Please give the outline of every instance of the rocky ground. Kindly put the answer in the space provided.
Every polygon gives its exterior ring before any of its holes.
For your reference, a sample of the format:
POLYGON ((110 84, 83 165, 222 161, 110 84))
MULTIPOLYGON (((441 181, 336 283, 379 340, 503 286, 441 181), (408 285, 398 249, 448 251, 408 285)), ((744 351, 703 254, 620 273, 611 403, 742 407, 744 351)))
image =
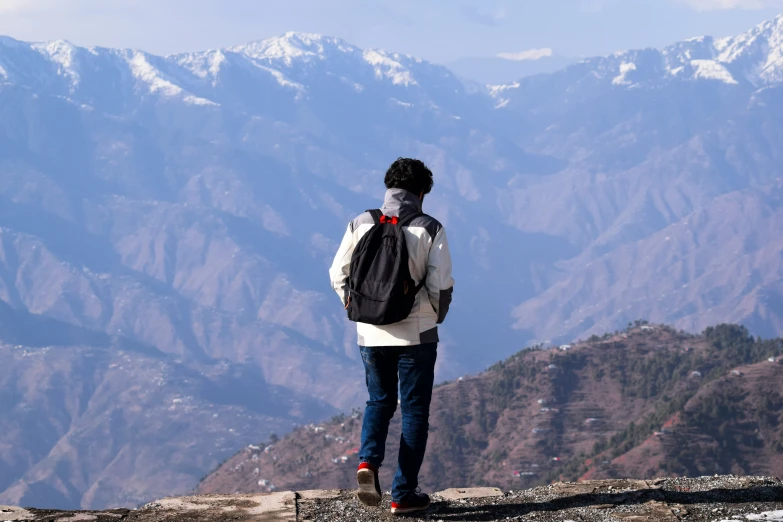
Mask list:
MULTIPOLYGON (((542 522, 670 522, 783 521, 783 482, 775 478, 757 477, 714 476, 691 479, 625 480, 606 480, 575 483, 559 483, 530 490, 503 492, 495 488, 450 489, 433 495, 433 503, 428 512, 403 518, 413 521, 457 521, 490 522, 510 520, 526 520, 542 522)), ((370 522, 391 520, 388 495, 380 508, 366 508, 358 503, 352 490, 320 490, 248 495, 210 495, 163 499, 136 510, 111 510, 99 512, 63 512, 0 506, 0 521, 65 522, 189 522, 231 521, 278 522, 370 522)))

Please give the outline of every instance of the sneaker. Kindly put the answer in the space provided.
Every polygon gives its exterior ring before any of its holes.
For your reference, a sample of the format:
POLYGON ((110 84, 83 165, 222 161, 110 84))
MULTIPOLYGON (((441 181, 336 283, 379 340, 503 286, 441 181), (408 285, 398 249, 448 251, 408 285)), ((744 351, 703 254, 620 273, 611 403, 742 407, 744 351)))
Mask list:
POLYGON ((391 514, 404 514, 422 511, 427 509, 430 505, 430 497, 426 494, 421 493, 417 490, 409 495, 404 499, 399 501, 392 501, 391 506, 391 514))
POLYGON ((359 465, 357 473, 358 492, 357 492, 360 502, 367 506, 377 506, 381 503, 382 495, 378 477, 378 469, 368 463, 364 462, 359 465))

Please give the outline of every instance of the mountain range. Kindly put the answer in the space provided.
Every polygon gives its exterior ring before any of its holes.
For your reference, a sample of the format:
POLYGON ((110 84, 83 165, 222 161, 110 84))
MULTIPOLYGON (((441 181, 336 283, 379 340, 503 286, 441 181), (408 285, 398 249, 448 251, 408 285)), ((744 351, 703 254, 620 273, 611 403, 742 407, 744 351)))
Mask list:
POLYGON ((0 377, 0 502, 62 508, 134 505, 165 494, 183 493, 238 448, 360 404, 364 386, 353 331, 328 284, 326 270, 349 218, 379 204, 384 168, 399 156, 419 156, 434 170, 436 184, 424 207, 449 230, 457 284, 451 316, 442 333, 438 376, 444 380, 482 369, 532 343, 561 342, 613 330, 641 317, 693 331, 725 321, 744 323, 755 336, 783 335, 781 140, 783 15, 733 39, 693 39, 662 50, 634 51, 582 61, 552 74, 531 76, 507 85, 481 87, 465 83, 445 67, 389 51, 360 49, 336 38, 296 33, 226 49, 161 57, 140 51, 77 47, 65 42, 33 44, 0 37, 0 353, 8 368, 0 377))

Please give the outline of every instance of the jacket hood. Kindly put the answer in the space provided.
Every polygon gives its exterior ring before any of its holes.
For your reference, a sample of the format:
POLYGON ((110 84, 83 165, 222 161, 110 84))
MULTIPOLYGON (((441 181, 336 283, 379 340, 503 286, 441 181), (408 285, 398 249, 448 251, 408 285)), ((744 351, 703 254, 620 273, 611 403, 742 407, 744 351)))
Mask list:
POLYGON ((380 210, 386 215, 401 217, 414 212, 417 213, 422 213, 422 201, 419 196, 405 189, 393 188, 386 191, 383 205, 380 210))

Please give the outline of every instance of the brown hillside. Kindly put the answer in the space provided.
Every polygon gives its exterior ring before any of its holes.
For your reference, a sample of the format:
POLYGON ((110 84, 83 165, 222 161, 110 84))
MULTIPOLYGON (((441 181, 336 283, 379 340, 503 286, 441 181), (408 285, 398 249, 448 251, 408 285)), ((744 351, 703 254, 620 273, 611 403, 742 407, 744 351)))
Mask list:
POLYGON ((703 386, 681 411, 672 416, 663 426, 664 432, 652 436, 631 450, 611 460, 611 464, 604 469, 592 468, 585 478, 602 478, 621 474, 628 470, 643 471, 645 475, 672 474, 693 476, 729 472, 734 474, 765 473, 779 476, 783 470, 783 426, 781 422, 783 413, 783 365, 774 357, 774 362, 767 360, 763 362, 734 369, 730 373, 703 386))
MULTIPOLYGON (((489 484, 508 489, 531 487, 560 479, 627 476, 649 478, 663 474, 688 475, 708 473, 781 474, 783 459, 770 458, 783 444, 778 421, 782 407, 780 373, 783 367, 769 362, 751 364, 781 352, 781 341, 755 341, 743 327, 720 325, 696 337, 667 327, 638 324, 627 330, 573 345, 568 349, 528 349, 476 376, 441 385, 435 389, 428 454, 422 472, 424 488, 440 489, 457 486, 489 484), (740 365, 740 377, 730 373, 740 365), (710 453, 721 457, 710 460, 710 453)), ((248 447, 223 464, 198 487, 200 493, 227 493, 287 489, 352 487, 361 427, 361 412, 321 424, 302 427, 275 444, 248 447)), ((390 431, 387 464, 382 470, 382 484, 388 488, 394 469, 400 422, 397 415, 390 431)))

